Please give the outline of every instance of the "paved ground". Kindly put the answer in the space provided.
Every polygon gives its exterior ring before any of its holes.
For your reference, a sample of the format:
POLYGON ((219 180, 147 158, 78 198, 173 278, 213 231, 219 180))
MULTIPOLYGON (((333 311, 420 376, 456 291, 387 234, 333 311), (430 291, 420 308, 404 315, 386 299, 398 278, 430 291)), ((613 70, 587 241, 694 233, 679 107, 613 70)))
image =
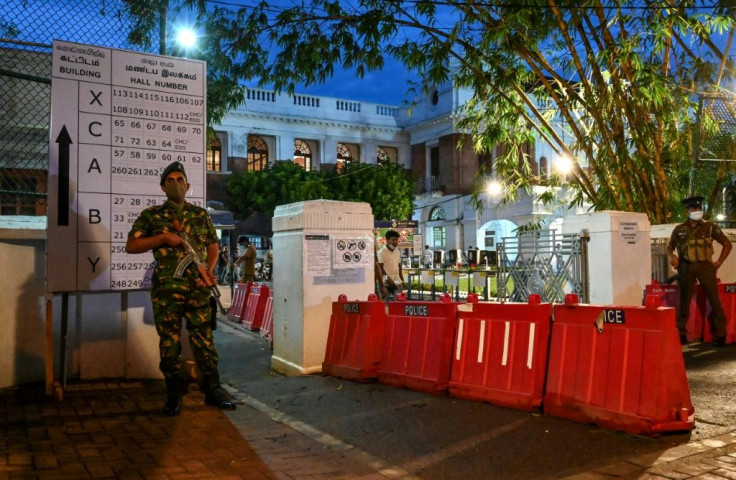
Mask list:
POLYGON ((633 479, 736 478, 736 422, 731 422, 734 382, 729 374, 736 359, 736 346, 717 351, 696 345, 685 349, 699 429, 688 434, 672 434, 653 439, 617 433, 564 420, 435 395, 428 395, 373 383, 361 384, 323 376, 288 378, 271 373, 269 344, 260 336, 226 320, 217 329, 216 340, 221 356, 221 372, 226 388, 240 404, 235 412, 222 412, 204 405, 203 395, 194 388, 186 397, 181 416, 170 418, 160 414, 165 395, 163 381, 69 383, 62 403, 47 399, 37 385, 0 392, 0 480, 13 478, 64 479, 112 478, 151 479, 212 478, 341 479, 419 478, 428 479, 633 479), (706 406, 711 400, 719 402, 714 410, 706 406), (701 373, 715 370, 722 372, 714 376, 701 373))

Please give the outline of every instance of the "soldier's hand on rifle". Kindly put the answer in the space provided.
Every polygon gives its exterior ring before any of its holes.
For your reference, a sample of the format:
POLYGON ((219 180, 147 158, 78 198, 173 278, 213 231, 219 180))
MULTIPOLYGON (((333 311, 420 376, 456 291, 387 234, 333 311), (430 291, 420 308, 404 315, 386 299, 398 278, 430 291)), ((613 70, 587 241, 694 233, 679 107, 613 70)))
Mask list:
POLYGON ((169 232, 165 232, 161 234, 163 237, 163 243, 167 245, 172 247, 176 247, 183 246, 184 242, 178 234, 169 232))
POLYGON ((198 287, 211 287, 212 285, 216 285, 216 277, 210 269, 205 272, 206 278, 204 278, 202 274, 197 280, 198 287))

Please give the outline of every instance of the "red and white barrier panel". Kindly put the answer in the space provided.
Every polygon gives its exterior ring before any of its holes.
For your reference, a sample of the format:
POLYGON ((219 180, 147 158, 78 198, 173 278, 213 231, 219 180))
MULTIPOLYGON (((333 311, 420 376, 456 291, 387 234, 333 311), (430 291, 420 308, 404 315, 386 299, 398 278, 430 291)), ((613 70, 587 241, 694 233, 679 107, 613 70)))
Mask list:
POLYGON ((538 408, 542 402, 552 315, 552 306, 548 303, 541 303, 540 295, 532 294, 528 303, 478 303, 477 296, 469 296, 467 304, 458 306, 458 324, 448 393, 455 397, 487 402, 496 405, 528 411, 538 408))
POLYGON ((251 282, 240 282, 235 285, 233 297, 230 308, 228 311, 228 320, 235 322, 240 323, 244 308, 252 286, 251 282))
POLYGON ((458 303, 452 302, 449 294, 443 294, 440 298, 440 302, 403 302, 401 293, 395 302, 389 302, 383 360, 378 373, 378 382, 385 384, 430 393, 441 393, 446 391, 449 379, 458 303))
POLYGON ((660 299, 654 296, 646 298, 646 307, 578 305, 577 294, 568 294, 564 305, 555 305, 549 355, 548 372, 543 404, 545 414, 635 434, 655 434, 665 432, 692 430, 694 426, 694 408, 691 401, 679 337, 675 323, 675 310, 671 308, 660 308, 660 299))
POLYGON ((268 287, 265 283, 260 286, 253 286, 247 302, 245 311, 241 319, 241 323, 248 329, 254 331, 259 330, 263 320, 263 314, 265 310, 265 306, 270 292, 268 287))
MULTIPOLYGON (((731 344, 736 343, 736 283, 718 283, 718 292, 726 317, 726 343, 731 344)), ((703 325, 703 341, 708 342, 713 341, 713 334, 712 325, 710 325, 710 318, 712 314, 710 303, 705 296, 700 285, 696 285, 696 290, 702 298, 702 319, 708 319, 708 328, 703 325)))
POLYGON ((273 291, 271 290, 267 299, 265 308, 263 316, 263 321, 259 331, 260 335, 267 339, 271 342, 271 347, 272 349, 273 331, 273 291))
POLYGON ((333 302, 325 358, 322 367, 322 372, 328 375, 355 381, 367 381, 376 379, 383 355, 383 345, 386 326, 385 306, 375 294, 370 294, 367 301, 348 301, 346 295, 340 295, 337 302, 333 302))
MULTIPOLYGON (((701 289, 697 284, 689 306, 689 318, 686 327, 686 336, 689 341, 694 341, 703 339, 705 319, 705 306, 707 301, 701 289)), ((659 297, 661 302, 662 306, 675 308, 677 313, 679 310, 679 285, 660 284, 655 282, 645 287, 644 298, 641 305, 643 305, 646 298, 651 295, 659 297)))

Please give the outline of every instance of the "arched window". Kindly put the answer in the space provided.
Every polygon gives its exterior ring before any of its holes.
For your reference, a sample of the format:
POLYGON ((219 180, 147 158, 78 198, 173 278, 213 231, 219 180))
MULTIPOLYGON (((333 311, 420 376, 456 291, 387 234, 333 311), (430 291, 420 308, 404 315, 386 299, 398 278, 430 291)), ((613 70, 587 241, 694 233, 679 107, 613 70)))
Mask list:
POLYGON ((446 216, 445 212, 443 208, 439 206, 435 206, 430 212, 428 221, 441 220, 446 220, 446 216))
POLYGON ((294 153, 293 162, 308 171, 312 169, 311 163, 312 157, 311 149, 307 143, 303 140, 295 139, 294 142, 294 153))
POLYGON ((545 156, 541 156, 539 160, 539 175, 544 178, 548 177, 549 175, 547 158, 545 156))
POLYGON ((264 170, 268 164, 268 148, 265 142, 261 137, 253 135, 248 135, 247 158, 247 171, 257 171, 264 170))
POLYGON ((343 170, 345 164, 353 161, 352 153, 347 145, 338 142, 337 147, 337 171, 340 172, 343 170))
POLYGON ((398 162, 396 149, 391 147, 382 147, 378 146, 377 149, 377 164, 379 165, 398 162))
POLYGON ((206 154, 206 167, 207 171, 221 171, 222 168, 221 163, 221 143, 218 137, 214 136, 209 142, 209 145, 206 154))

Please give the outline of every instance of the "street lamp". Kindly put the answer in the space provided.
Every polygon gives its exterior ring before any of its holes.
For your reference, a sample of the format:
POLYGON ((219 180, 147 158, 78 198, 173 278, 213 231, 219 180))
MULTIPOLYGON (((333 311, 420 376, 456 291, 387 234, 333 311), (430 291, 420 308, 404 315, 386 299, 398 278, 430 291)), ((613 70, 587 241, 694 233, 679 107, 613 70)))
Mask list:
POLYGON ((562 155, 556 159, 555 163, 555 167, 558 172, 564 176, 571 172, 573 168, 573 163, 570 157, 566 156, 567 155, 562 155))
POLYGON ((486 185, 486 193, 493 197, 499 197, 503 192, 504 187, 502 183, 496 180, 489 180, 486 185))
POLYGON ((184 50, 188 50, 196 46, 197 39, 197 35, 195 31, 190 28, 186 27, 179 27, 176 37, 177 42, 184 50))

